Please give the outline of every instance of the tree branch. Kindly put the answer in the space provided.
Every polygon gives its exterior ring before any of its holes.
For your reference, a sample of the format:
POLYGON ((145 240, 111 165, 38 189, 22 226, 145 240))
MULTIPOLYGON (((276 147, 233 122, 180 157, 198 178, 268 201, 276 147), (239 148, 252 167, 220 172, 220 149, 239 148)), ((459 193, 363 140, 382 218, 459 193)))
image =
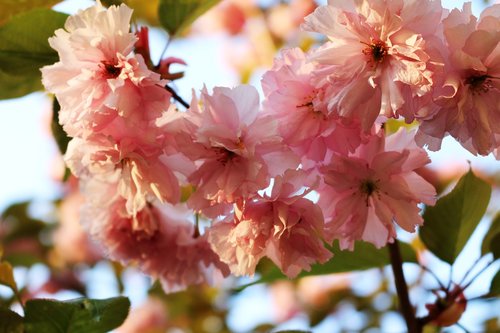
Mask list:
POLYGON ((393 270, 396 288, 399 301, 400 312, 401 312, 406 322, 408 330, 408 333, 420 333, 421 331, 416 318, 414 309, 410 302, 408 293, 408 289, 403 272, 402 265, 403 264, 398 241, 396 240, 388 245, 390 256, 392 270, 393 270))

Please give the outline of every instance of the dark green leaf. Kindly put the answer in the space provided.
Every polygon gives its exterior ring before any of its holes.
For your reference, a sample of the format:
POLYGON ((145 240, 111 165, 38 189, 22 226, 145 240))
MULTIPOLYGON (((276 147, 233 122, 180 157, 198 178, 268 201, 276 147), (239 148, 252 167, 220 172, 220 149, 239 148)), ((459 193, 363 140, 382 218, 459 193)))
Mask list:
POLYGON ((130 303, 128 299, 124 297, 118 297, 102 300, 80 299, 69 301, 61 302, 53 300, 41 299, 35 299, 27 301, 25 310, 26 316, 26 320, 25 325, 27 333, 105 333, 121 325, 126 318, 128 314, 130 303))
POLYGON ((500 294, 500 269, 495 275, 492 280, 490 285, 489 296, 499 296, 500 294))
POLYGON ((491 186, 481 179, 477 177, 469 170, 459 181, 452 191, 438 200, 435 206, 431 207, 427 207, 424 213, 424 225, 420 230, 420 237, 427 248, 439 258, 447 263, 452 264, 460 253, 479 223, 485 212, 491 195, 491 186))
MULTIPOLYGON (((29 211, 30 201, 11 204, 1 215, 3 225, 5 233, 2 240, 5 244, 15 241, 21 238, 37 238, 44 229, 48 227, 43 221, 30 217, 29 211)), ((8 255, 6 250, 5 256, 8 255)))
MULTIPOLYGON (((390 264, 390 259, 389 254, 386 248, 377 249, 373 244, 361 242, 356 242, 354 251, 341 251, 336 241, 330 249, 333 254, 332 259, 324 264, 313 265, 309 272, 303 271, 298 277, 304 277, 308 276, 347 272, 383 267, 390 264)), ((288 279, 276 266, 274 266, 266 272, 262 273, 262 277, 257 281, 239 288, 238 291, 255 284, 262 283, 267 283, 282 279, 288 279)), ((402 257, 404 262, 416 263, 418 262, 416 254, 414 250, 409 244, 405 243, 399 242, 402 257)))
MULTIPOLYGON (((31 249, 22 251, 17 249, 5 255, 5 260, 12 264, 15 267, 19 266, 30 267, 38 263, 44 263, 43 253, 42 253, 45 249, 34 248, 36 250, 40 250, 36 253, 30 253, 34 250, 32 247, 31 249)), ((27 240, 30 241, 34 241, 29 245, 34 244, 38 244, 33 240, 27 240)), ((20 242, 24 241, 24 239, 19 239, 20 242)), ((15 245, 15 242, 10 244, 15 245)))
POLYGON ((481 254, 484 255, 490 252, 491 252, 491 246, 495 243, 491 241, 495 236, 500 234, 500 213, 498 213, 495 218, 494 218, 488 231, 483 239, 483 241, 481 247, 481 254))
POLYGON ((68 144, 71 139, 72 138, 68 137, 62 126, 59 122, 59 116, 60 106, 57 100, 54 97, 53 106, 53 110, 51 126, 53 136, 62 155, 65 155, 68 144))
POLYGON ((31 76, 10 75, 0 70, 0 99, 7 99, 21 97, 35 91, 41 90, 42 86, 39 74, 31 76))
POLYGON ((159 10, 158 13, 161 24, 171 36, 173 36, 181 32, 190 25, 193 21, 219 2, 221 0, 160 0, 159 10))
POLYGON ((54 35, 55 30, 62 27, 66 21, 67 15, 47 9, 36 9, 29 12, 23 13, 14 17, 6 24, 0 27, 0 99, 19 97, 42 88, 40 81, 41 74, 39 68, 56 62, 58 58, 56 51, 51 48, 48 43, 48 38, 54 35))
POLYGON ((490 250, 492 253, 495 260, 500 258, 500 233, 497 233, 492 239, 490 245, 490 250))
POLYGON ((16 313, 8 309, 0 308, 0 333, 23 333, 23 318, 16 313))
POLYGON ((101 0, 101 2, 104 6, 109 7, 115 5, 113 6, 118 6, 126 2, 123 0, 101 0))

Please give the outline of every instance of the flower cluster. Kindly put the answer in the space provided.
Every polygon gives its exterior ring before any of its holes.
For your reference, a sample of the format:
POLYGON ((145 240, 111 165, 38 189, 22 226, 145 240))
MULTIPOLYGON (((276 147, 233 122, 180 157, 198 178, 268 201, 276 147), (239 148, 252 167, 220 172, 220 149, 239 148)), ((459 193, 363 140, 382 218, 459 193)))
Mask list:
POLYGON ((179 179, 186 178, 183 174, 194 168, 173 144, 172 134, 159 122, 172 106, 170 102, 171 95, 165 88, 167 81, 146 66, 146 61, 141 54, 133 54, 135 44, 144 47, 143 30, 138 37, 130 31, 131 9, 124 5, 105 8, 100 3, 68 19, 64 29, 59 29, 48 42, 59 53, 60 61, 53 65, 42 68, 43 82, 47 89, 55 94, 61 107, 59 118, 66 132, 73 138, 69 144, 65 158, 67 165, 80 180, 80 187, 86 200, 82 213, 84 226, 103 247, 108 256, 124 263, 135 263, 146 273, 160 280, 166 290, 182 289, 188 284, 210 282, 218 276, 228 275, 229 271, 211 249, 206 236, 199 236, 191 220, 192 212, 178 204, 180 199, 179 179))
POLYGON ((330 41, 307 53, 297 48, 283 50, 262 80, 264 99, 261 105, 257 90, 251 86, 204 88, 199 95, 194 92, 189 109, 180 112, 172 102, 168 79, 142 55, 149 55, 144 29, 137 37, 129 31, 130 10, 124 5, 107 9, 98 4, 70 18, 49 42, 60 54, 60 62, 42 69, 44 86, 55 95, 61 106, 60 122, 72 138, 65 159, 72 172, 78 176, 86 201, 82 214, 85 227, 113 259, 137 264, 144 272, 160 280, 165 290, 176 290, 189 284, 207 282, 227 274, 253 275, 260 260, 267 256, 290 278, 318 263, 326 263, 332 256, 326 244, 338 240, 342 249, 353 249, 359 239, 381 247, 395 240, 397 226, 412 233, 423 222, 418 204, 434 205, 436 191, 418 172, 430 161, 422 145, 438 150, 443 137, 449 133, 474 154, 498 153, 500 134, 500 98, 499 5, 491 7, 477 20, 470 12, 470 4, 448 14, 437 0, 342 1, 330 1, 305 18, 304 29, 325 34, 330 41), (407 123, 420 122, 417 132, 403 129, 389 136, 382 125, 389 118, 403 117, 407 123))

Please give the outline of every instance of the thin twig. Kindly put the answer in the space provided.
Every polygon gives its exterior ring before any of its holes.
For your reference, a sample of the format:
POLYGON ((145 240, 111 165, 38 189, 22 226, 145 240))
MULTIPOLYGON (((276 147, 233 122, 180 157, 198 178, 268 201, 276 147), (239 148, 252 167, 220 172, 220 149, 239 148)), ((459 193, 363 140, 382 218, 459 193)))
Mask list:
POLYGON ((432 271, 427 267, 423 265, 420 267, 425 271, 429 273, 436 281, 443 290, 447 290, 443 283, 441 281, 433 271, 432 271))
POLYGON ((471 333, 470 331, 461 324, 457 322, 456 325, 461 328, 464 332, 465 333, 471 333))
POLYGON ((446 291, 450 290, 451 287, 453 283, 453 265, 450 265, 449 274, 449 280, 447 288, 446 286, 446 291))
POLYGON ((400 251, 398 242, 396 241, 393 243, 389 243, 389 249, 391 264, 394 275, 395 282, 399 303, 400 310, 406 322, 408 330, 408 333, 421 333, 415 315, 414 309, 410 302, 407 284, 404 275, 402 265, 403 263, 400 251))
POLYGON ((170 87, 171 86, 166 85, 165 88, 168 91, 172 94, 172 97, 186 108, 190 108, 190 107, 189 103, 188 103, 181 98, 175 91, 175 90, 170 87))
POLYGON ((172 40, 171 36, 168 35, 167 37, 167 41, 165 46, 164 49, 163 49, 159 59, 158 65, 158 67, 167 50, 172 40))
POLYGON ((484 257, 478 257, 467 271, 461 280, 458 284, 459 285, 463 285, 466 279, 476 266, 481 260, 484 257))
POLYGON ((466 290, 475 280, 475 279, 487 269, 493 264, 494 260, 493 260, 489 262, 488 263, 488 264, 477 273, 467 284, 462 287, 462 291, 466 290))

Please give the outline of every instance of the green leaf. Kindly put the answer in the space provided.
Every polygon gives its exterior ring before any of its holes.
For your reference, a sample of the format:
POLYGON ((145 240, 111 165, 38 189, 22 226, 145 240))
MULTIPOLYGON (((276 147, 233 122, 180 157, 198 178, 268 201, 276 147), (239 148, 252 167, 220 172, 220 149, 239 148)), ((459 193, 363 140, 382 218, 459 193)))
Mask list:
POLYGON ((42 86, 40 78, 40 74, 24 76, 16 75, 10 75, 0 70, 0 99, 7 99, 21 97, 35 91, 41 90, 43 86, 42 86))
POLYGON ((58 60, 57 52, 51 48, 48 42, 48 38, 54 35, 54 31, 64 26, 68 15, 61 13, 46 9, 36 9, 29 12, 18 15, 13 18, 5 25, 0 28, 0 68, 4 73, 12 75, 31 76, 35 74, 39 74, 39 68, 46 65, 54 63, 58 60))
POLYGON ((500 269, 495 275, 492 280, 490 285, 489 296, 499 296, 500 294, 500 269))
POLYGON ((6 25, 0 27, 0 99, 14 98, 42 89, 40 67, 54 63, 58 60, 57 52, 50 47, 48 43, 48 38, 54 35, 54 30, 63 27, 68 15, 47 9, 35 9, 31 11, 14 16, 6 25))
POLYGON ((52 115, 51 130, 58 147, 61 154, 64 155, 66 152, 68 144, 71 139, 66 133, 63 128, 59 121, 59 116, 60 106, 56 98, 54 98, 52 115))
POLYGON ((8 309, 0 308, 0 333, 23 333, 23 318, 16 313, 8 309))
MULTIPOLYGON (((383 267, 390 264, 390 260, 389 253, 386 248, 377 249, 374 245, 364 242, 356 242, 354 251, 340 250, 337 240, 330 249, 333 254, 332 259, 326 263, 313 265, 309 272, 303 271, 298 277, 302 277, 355 271, 383 267)), ((271 269, 263 273, 261 279, 238 288, 237 291, 240 291, 251 285, 262 283, 267 283, 283 279, 288 279, 274 264, 271 269)), ((408 243, 399 242, 403 262, 418 263, 417 257, 414 249, 408 243)))
POLYGON ((492 251, 491 248, 495 243, 491 241, 495 238, 496 235, 500 235, 500 211, 493 220, 490 227, 483 240, 481 247, 481 254, 484 255, 492 251))
POLYGON ((439 258, 447 263, 452 264, 460 253, 479 223, 485 212, 491 195, 491 186, 481 179, 477 177, 469 170, 459 181, 452 191, 438 200, 435 206, 426 208, 423 216, 424 220, 424 225, 420 230, 420 236, 423 242, 429 250, 439 258))
POLYGON ((13 270, 12 266, 7 262, 0 262, 0 284, 8 287, 11 289, 16 293, 17 291, 17 287, 16 283, 14 279, 13 270))
POLYGON ((496 234, 492 239, 490 245, 490 249, 492 253, 495 260, 500 258, 500 233, 498 234, 496 234))
POLYGON ((196 19, 221 0, 160 0, 158 11, 160 22, 170 35, 173 36, 181 32, 191 24, 196 19))
POLYGON ((21 1, 17 0, 2 0, 2 9, 0 12, 0 25, 1 25, 8 21, 11 17, 20 13, 28 11, 35 8, 43 7, 48 8, 57 3, 62 1, 60 0, 25 0, 21 1))
POLYGON ((27 301, 25 309, 26 316, 25 323, 26 333, 105 333, 121 325, 127 317, 130 305, 129 300, 125 297, 118 297, 103 300, 79 299, 63 302, 45 299, 35 299, 27 301))

